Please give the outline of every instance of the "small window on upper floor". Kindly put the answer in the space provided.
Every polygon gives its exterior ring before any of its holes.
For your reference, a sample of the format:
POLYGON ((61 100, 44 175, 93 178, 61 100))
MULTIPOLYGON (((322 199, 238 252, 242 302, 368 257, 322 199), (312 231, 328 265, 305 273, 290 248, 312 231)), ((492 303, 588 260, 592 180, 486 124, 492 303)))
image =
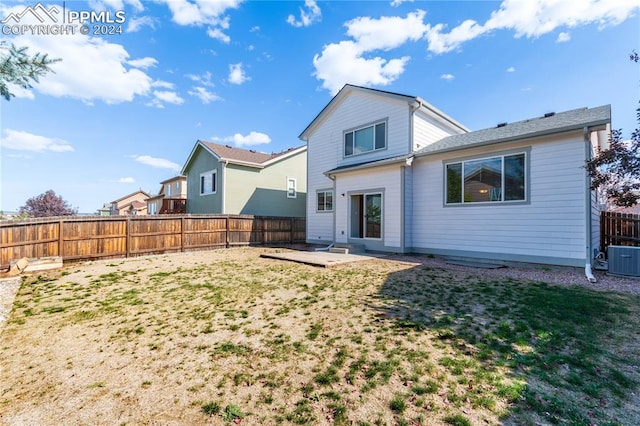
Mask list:
POLYGON ((344 132, 344 156, 346 157, 386 148, 386 122, 381 122, 369 126, 344 132))
POLYGON ((215 169, 211 171, 205 172, 200 175, 200 195, 215 194, 217 189, 216 175, 217 173, 215 169))
POLYGON ((297 194, 296 189, 296 178, 287 178, 287 198, 296 198, 297 194))

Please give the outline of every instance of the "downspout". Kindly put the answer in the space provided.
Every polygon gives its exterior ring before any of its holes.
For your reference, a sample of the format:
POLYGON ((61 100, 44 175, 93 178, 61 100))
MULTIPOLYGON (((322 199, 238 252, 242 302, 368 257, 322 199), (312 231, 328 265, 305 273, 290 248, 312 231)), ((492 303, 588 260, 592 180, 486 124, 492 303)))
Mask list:
MULTIPOLYGON (((597 281, 592 271, 591 259, 592 231, 592 211, 591 188, 591 183, 589 174, 585 171, 585 200, 586 246, 586 254, 585 275, 588 281, 594 283, 597 281)), ((585 160, 588 161, 591 159, 591 143, 588 126, 583 127, 583 133, 585 145, 585 160)))

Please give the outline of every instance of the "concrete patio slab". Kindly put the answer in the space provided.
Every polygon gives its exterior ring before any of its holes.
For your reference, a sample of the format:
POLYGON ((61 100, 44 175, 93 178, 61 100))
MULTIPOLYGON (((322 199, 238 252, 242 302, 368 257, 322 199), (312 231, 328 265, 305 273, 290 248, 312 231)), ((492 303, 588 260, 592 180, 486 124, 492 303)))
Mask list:
POLYGON ((325 251, 288 251, 284 252, 264 253, 260 257, 296 262, 321 267, 329 267, 341 264, 366 260, 381 257, 385 255, 373 254, 351 254, 333 253, 325 251))

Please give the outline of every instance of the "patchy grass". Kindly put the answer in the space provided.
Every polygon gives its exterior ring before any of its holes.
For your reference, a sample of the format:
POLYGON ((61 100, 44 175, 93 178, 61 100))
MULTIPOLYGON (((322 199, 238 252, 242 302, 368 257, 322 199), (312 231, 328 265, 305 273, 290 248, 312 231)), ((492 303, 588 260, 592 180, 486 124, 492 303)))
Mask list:
POLYGON ((14 309, 1 337, 0 420, 8 424, 33 423, 204 424, 233 422, 245 424, 438 424, 442 425, 509 424, 627 425, 640 423, 637 401, 640 357, 637 335, 640 301, 637 297, 591 290, 432 268, 416 263, 378 259, 326 269, 259 258, 260 249, 237 249, 135 259, 116 263, 98 262, 26 278, 16 299, 14 309))

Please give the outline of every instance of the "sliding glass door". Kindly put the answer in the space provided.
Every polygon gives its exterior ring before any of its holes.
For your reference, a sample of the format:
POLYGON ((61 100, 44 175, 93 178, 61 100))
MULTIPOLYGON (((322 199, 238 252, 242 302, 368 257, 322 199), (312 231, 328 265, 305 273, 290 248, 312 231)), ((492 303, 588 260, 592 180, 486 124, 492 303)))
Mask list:
POLYGON ((381 239, 382 215, 382 193, 372 193, 370 194, 361 194, 351 195, 350 215, 351 221, 351 229, 350 236, 353 238, 370 238, 381 239))

